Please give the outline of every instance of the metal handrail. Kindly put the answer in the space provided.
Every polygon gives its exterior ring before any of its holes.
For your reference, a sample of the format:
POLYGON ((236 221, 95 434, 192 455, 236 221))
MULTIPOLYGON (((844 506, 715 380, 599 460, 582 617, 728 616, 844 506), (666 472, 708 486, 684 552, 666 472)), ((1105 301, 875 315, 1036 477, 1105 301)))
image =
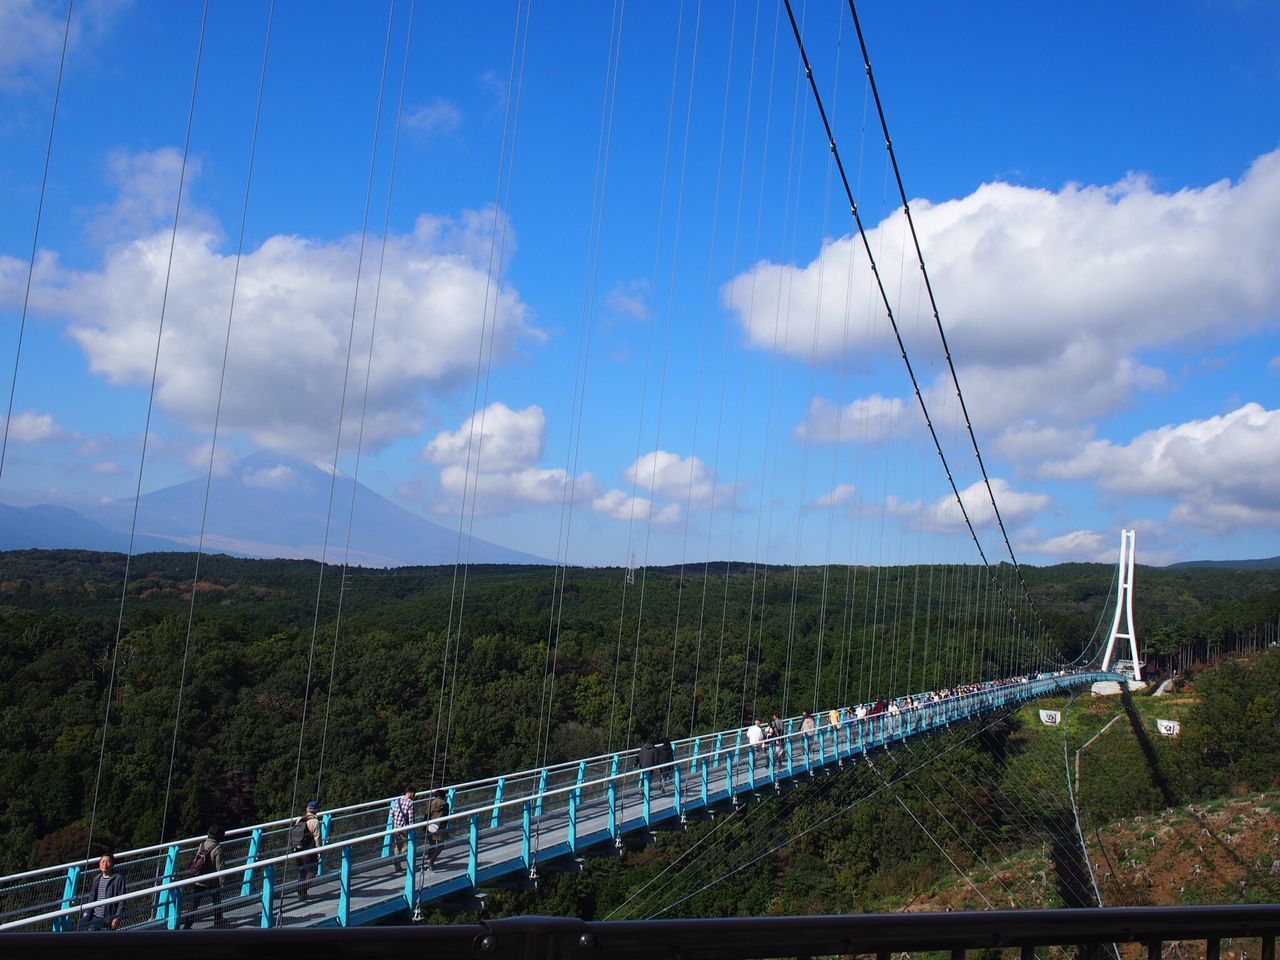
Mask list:
MULTIPOLYGON (((628 960, 745 960, 842 954, 894 954, 949 950, 953 958, 963 958, 966 950, 1013 948, 1029 959, 1037 947, 1082 946, 1095 949, 1110 943, 1143 944, 1148 960, 1160 959, 1166 942, 1203 940, 1206 955, 1218 957, 1223 939, 1259 938, 1261 960, 1275 960, 1275 938, 1280 932, 1280 904, 1251 905, 966 911, 931 913, 728 918, 631 921, 586 921, 574 918, 523 916, 466 924, 310 929, 306 928, 198 930, 181 935, 182 953, 187 957, 211 960, 235 960, 264 951, 301 955, 400 959, 408 955, 429 956, 436 960, 596 960, 606 957, 628 960)), ((7 954, 43 956, 127 956, 133 960, 172 957, 175 940, 145 932, 125 931, 54 938, 40 933, 9 934, 3 941, 7 954)))
MULTIPOLYGON (((707 763, 747 746, 736 742, 718 747, 711 746, 704 752, 647 767, 642 772, 632 769, 589 780, 584 780, 540 791, 537 795, 503 800, 434 818, 441 822, 453 822, 523 806, 533 801, 562 796, 609 785, 641 774, 657 772, 687 764, 707 763)), ((295 861, 302 857, 320 854, 407 833, 420 827, 416 823, 397 828, 382 829, 356 836, 343 837, 320 846, 258 859, 253 864, 253 869, 258 870, 295 861)), ((94 902, 103 905, 121 903, 219 879, 243 874, 246 868, 243 863, 195 878, 174 879, 94 902)), ((1081 683, 1086 677, 1102 675, 1094 671, 1073 674, 1053 674, 1020 684, 998 683, 982 689, 925 703, 924 708, 939 708, 950 703, 982 697, 1011 686, 1033 687, 1038 684, 1049 685, 1038 696, 1060 687, 1064 677, 1077 677, 1081 683)), ((86 905, 80 904, 0 923, 0 930, 10 930, 77 915, 84 911, 86 905)), ((794 730, 766 743, 794 741, 809 736, 801 730, 794 730)), ((890 715, 886 712, 851 723, 882 721, 887 724, 890 715)), ((631 754, 633 750, 622 754, 606 755, 600 759, 631 754)), ((584 760, 572 765, 581 768, 584 760)), ((731 733, 737 734, 741 728, 734 728, 731 733)))

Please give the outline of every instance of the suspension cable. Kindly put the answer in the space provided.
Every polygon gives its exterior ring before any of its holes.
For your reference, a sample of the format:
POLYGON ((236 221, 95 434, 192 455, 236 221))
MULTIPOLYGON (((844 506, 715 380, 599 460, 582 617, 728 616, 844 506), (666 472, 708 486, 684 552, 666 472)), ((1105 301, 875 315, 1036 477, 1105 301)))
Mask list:
POLYGON ((31 253, 29 261, 11 380, 3 439, 0 443, 0 477, 2 479, 13 412, 20 361, 23 345, 40 230, 54 139, 58 109, 68 46, 73 4, 74 0, 68 0, 58 69, 36 213, 31 253))
POLYGON ((396 0, 390 0, 374 123, 358 254, 342 386, 338 413, 323 540, 315 600, 303 707, 299 725, 299 738, 290 811, 296 811, 314 664, 324 580, 332 520, 352 355, 355 327, 368 231, 368 219, 371 205, 383 100, 390 54, 396 0))
POLYGON ((118 612, 99 753, 86 846, 86 859, 90 859, 104 764, 109 723, 124 622, 124 616, 136 534, 142 484, 155 397, 161 347, 167 310, 174 254, 182 203, 204 48, 209 2, 204 0, 184 138, 182 158, 157 332, 135 491, 129 539, 118 612))
POLYGON ((162 822, 159 840, 163 842, 167 827, 179 729, 193 628, 197 589, 199 583, 211 490, 235 309, 247 222, 247 218, 265 88, 275 5, 275 0, 271 0, 268 12, 242 206, 218 388, 201 516, 201 520, 179 679, 179 686, 162 814, 162 822))

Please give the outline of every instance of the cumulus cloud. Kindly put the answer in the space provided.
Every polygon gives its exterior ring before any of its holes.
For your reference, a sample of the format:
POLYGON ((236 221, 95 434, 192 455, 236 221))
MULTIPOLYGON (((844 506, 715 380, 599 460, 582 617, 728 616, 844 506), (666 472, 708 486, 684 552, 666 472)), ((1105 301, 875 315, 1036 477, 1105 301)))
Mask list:
POLYGON ((1063 479, 1093 479, 1101 488, 1123 493, 1177 498, 1170 520, 1217 534, 1255 526, 1280 526, 1280 488, 1273 479, 1280 473, 1280 409, 1269 410, 1250 402, 1227 414, 1146 431, 1127 444, 1115 444, 1108 440, 1094 440, 1084 445, 1075 455, 1048 462, 1041 469, 1042 476, 1063 479))
POLYGON ((403 123, 409 128, 430 135, 446 135, 458 131, 462 122, 462 114, 456 105, 446 99, 438 97, 429 103, 413 108, 406 113, 403 123))
POLYGON ((625 479, 640 486, 655 495, 671 499, 687 500, 694 505, 710 505, 716 498, 728 492, 716 484, 714 474, 701 459, 695 456, 683 457, 665 450, 656 450, 638 458, 625 472, 625 479))
POLYGON ((869 443, 900 437, 917 426, 918 417, 908 417, 905 402, 898 398, 888 398, 874 394, 839 407, 822 397, 816 397, 811 400, 806 419, 795 428, 794 434, 797 440, 824 444, 869 443))
POLYGON ((536 463, 543 455, 546 436, 546 418, 541 406, 534 405, 515 412, 501 402, 495 402, 467 419, 458 430, 441 432, 427 446, 424 453, 427 459, 440 464, 466 464, 470 462, 481 470, 500 471, 516 469, 536 463))
MULTIPOLYGON (((423 451, 424 458, 441 465, 440 488, 456 500, 475 497, 475 509, 482 513, 503 513, 523 504, 559 504, 565 495, 568 473, 562 468, 545 468, 537 465, 545 453, 546 421, 542 407, 535 405, 517 411, 500 402, 495 402, 467 419, 457 430, 440 432, 423 451)), ((573 485, 573 496, 579 500, 593 498, 598 490, 595 480, 588 471, 578 476, 573 485)), ((451 504, 437 505, 444 510, 452 509, 451 504)))
MULTIPOLYGON (((997 521, 991 502, 993 494, 1004 523, 1011 527, 1023 524, 1048 504, 1051 498, 1047 495, 1016 491, 1003 478, 991 477, 991 495, 981 480, 960 491, 960 499, 970 520, 975 527, 989 526, 997 521)), ((920 501, 899 501, 891 496, 886 499, 886 506, 892 513, 912 520, 923 529, 947 531, 962 529, 966 523, 953 495, 947 495, 927 505, 920 501)))
POLYGON ((31 443, 53 441, 66 438, 68 434, 56 421, 52 414, 32 411, 23 411, 12 416, 8 428, 8 437, 10 441, 22 443, 31 443))
MULTIPOLYGON (((314 456, 332 451, 346 366, 359 237, 325 241, 276 234, 244 254, 241 263, 221 420, 224 429, 246 431, 256 445, 314 456)), ((489 271, 490 234, 503 214, 490 208, 451 218, 421 215, 410 232, 388 236, 363 431, 366 446, 376 447, 419 430, 426 394, 447 389, 473 375, 482 327, 487 324, 496 363, 512 356, 524 342, 542 339, 517 291, 504 284, 496 288, 489 271)), ((36 273, 32 298, 35 310, 66 317, 68 337, 82 348, 94 373, 117 385, 149 383, 169 254, 170 230, 162 229, 107 247, 100 270, 67 270, 53 257, 43 258, 36 273)), ((199 223, 178 230, 156 386, 156 404, 191 426, 206 430, 213 421, 235 261, 220 249, 220 233, 199 223)), ((350 383, 362 384, 369 355, 373 283, 365 282, 357 315, 350 383)), ((21 275, 10 258, 0 257, 0 301, 11 301, 22 292, 11 278, 21 275)), ((361 425, 360 393, 349 389, 342 430, 352 441, 361 425)))
POLYGON ((591 500, 591 507, 595 511, 616 520, 644 522, 649 521, 658 526, 673 526, 680 521, 682 514, 679 504, 669 504, 655 511, 653 501, 648 498, 630 496, 621 490, 613 489, 591 500))
MULTIPOLYGON (((1139 176, 1106 186, 1069 185, 1056 192, 997 183, 983 185, 967 197, 938 204, 916 199, 911 205, 947 331, 975 417, 990 427, 1033 415, 1075 422, 1121 404, 1132 392, 1160 385, 1163 375, 1138 361, 1136 351, 1168 344, 1220 340, 1280 321, 1280 273, 1274 269, 1272 252, 1280 243, 1280 150, 1259 157, 1239 181, 1163 193, 1139 176)), ((721 296, 755 347, 784 350, 807 361, 814 341, 824 362, 865 357, 886 345, 887 327, 878 298, 867 296, 872 278, 858 239, 847 236, 826 242, 813 262, 799 266, 762 262, 726 283, 721 296), (779 316, 787 327, 774 334, 779 316)), ((873 229, 872 248, 896 251, 909 242, 900 210, 873 229)), ((901 303, 921 303, 918 272, 907 268, 899 295, 897 275, 885 277, 901 303)), ((939 351, 928 322, 906 325, 910 351, 939 351)))

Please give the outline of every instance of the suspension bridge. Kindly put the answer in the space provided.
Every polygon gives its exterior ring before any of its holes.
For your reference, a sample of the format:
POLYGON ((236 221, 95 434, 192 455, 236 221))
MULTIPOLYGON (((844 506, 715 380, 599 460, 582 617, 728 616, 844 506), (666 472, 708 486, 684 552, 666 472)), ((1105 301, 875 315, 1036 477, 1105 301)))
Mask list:
MULTIPOLYGON (((393 811, 398 798, 383 796, 321 810, 321 844, 304 852, 289 849, 294 816, 234 827, 222 843, 224 869, 200 877, 189 876, 188 863, 204 836, 164 837, 157 844, 115 852, 125 892, 97 899, 97 905, 118 906, 123 927, 174 930, 194 922, 235 928, 358 926, 409 917, 432 905, 474 904, 486 888, 535 884, 541 874, 573 869, 587 856, 611 855, 692 820, 730 816, 743 806, 873 762, 946 731, 1004 716, 1040 696, 1071 696, 1099 681, 1126 681, 1111 663, 1117 640, 1128 641, 1134 666, 1139 671, 1136 633, 1132 625, 1133 539, 1125 534, 1114 619, 1105 653, 1099 638, 1082 650, 1061 651, 1043 626, 1015 554, 998 502, 999 482, 988 474, 935 301, 862 29, 853 4, 839 17, 840 38, 858 39, 867 113, 877 117, 886 147, 884 202, 897 224, 897 245, 887 257, 900 263, 918 262, 914 308, 903 307, 902 279, 886 267, 883 234, 874 241, 864 219, 868 204, 857 196, 858 175, 843 155, 838 85, 821 76, 813 39, 822 36, 791 4, 734 7, 728 46, 751 34, 745 93, 731 84, 733 58, 726 67, 721 140, 713 190, 717 201, 733 192, 727 178, 722 182, 730 105, 745 97, 744 126, 758 128, 769 159, 776 162, 772 125, 783 119, 753 112, 767 99, 791 102, 779 256, 795 252, 803 184, 811 190, 814 176, 801 170, 805 149, 825 157, 819 237, 828 233, 833 210, 848 229, 843 275, 825 281, 819 268, 816 295, 802 305, 800 284, 778 280, 770 293, 776 313, 765 370, 745 361, 740 379, 729 376, 730 336, 725 335, 723 358, 714 358, 707 347, 705 319, 696 372, 677 367, 672 348, 671 303, 660 338, 652 325, 646 346, 631 491, 577 491, 584 424, 593 409, 587 397, 611 137, 615 133, 624 5, 615 5, 602 93, 603 110, 584 284, 583 321, 571 380, 565 470, 537 472, 508 450, 488 453, 527 469, 500 479, 485 470, 486 415, 512 414, 487 403, 502 298, 507 221, 497 213, 511 206, 512 168, 531 5, 517 2, 506 109, 478 320, 473 406, 465 430, 459 430, 461 457, 440 460, 457 469, 461 499, 457 532, 459 590, 447 616, 436 729, 452 727, 454 691, 445 687, 450 656, 463 644, 469 540, 478 512, 477 501, 487 483, 502 492, 545 481, 554 489, 543 501, 560 505, 541 703, 537 705, 538 751, 530 768, 461 783, 422 784, 445 792, 449 812, 430 817, 428 797, 415 800, 415 823, 397 827, 393 811), (604 517, 627 518, 625 558, 644 552, 640 564, 630 559, 620 587, 620 614, 609 724, 623 717, 627 737, 633 732, 644 627, 648 550, 656 525, 677 530, 682 521, 681 570, 702 566, 694 681, 688 698, 696 702, 704 630, 716 594, 708 588, 715 510, 730 526, 723 544, 728 557, 754 534, 757 560, 746 607, 744 663, 755 666, 755 684, 760 684, 765 619, 762 611, 771 550, 776 563, 781 551, 773 544, 775 500, 795 507, 790 606, 785 626, 785 658, 775 666, 782 678, 782 712, 790 712, 772 738, 756 744, 746 724, 696 731, 672 741, 672 759, 643 765, 633 746, 560 763, 548 763, 561 615, 563 614, 575 512, 584 501, 604 517), (837 439, 824 462, 811 439, 822 434, 818 424, 795 431, 805 446, 796 458, 780 449, 785 439, 783 416, 787 358, 806 356, 816 363, 823 348, 840 355, 839 391, 858 370, 848 339, 888 346, 887 354, 905 373, 915 407, 839 397, 834 422, 825 428, 837 439), (857 588, 864 603, 861 641, 873 647, 853 682, 854 608, 847 596, 839 628, 826 575, 837 566, 849 571, 885 567, 890 558, 914 558, 914 586, 906 576, 866 579, 857 588), (822 548, 822 603, 818 624, 796 623, 802 533, 811 514, 826 511, 825 546, 822 548), (708 433, 715 433, 711 466, 693 455, 674 458, 683 480, 664 520, 656 502, 664 442, 678 431, 706 453, 708 433), (812 713, 788 711, 792 685, 802 685, 792 650, 817 637, 812 713), (818 317, 829 298, 842 299, 844 343, 836 350, 823 340, 818 317), (744 535, 734 526, 748 473, 740 466, 755 458, 759 498, 744 535), (883 460, 841 463, 837 448, 853 434, 869 447, 885 441, 883 460), (667 393, 682 381, 697 382, 689 414, 678 430, 667 393), (819 677, 828 630, 840 644, 838 681, 819 677), (689 541, 695 505, 708 511, 705 557, 689 541), (960 654, 929 662, 929 641, 941 645, 945 621, 960 654), (877 331, 850 333, 850 303, 865 300, 868 328, 877 331), (714 386, 702 376, 719 368, 720 409, 712 431, 709 409, 714 386), (635 630, 630 679, 624 675, 623 627, 635 630), (737 449, 730 458, 732 394, 738 392, 737 449), (848 538, 853 557, 833 560, 833 541, 848 538), (806 487, 829 470, 830 488, 820 497, 806 487), (221 902, 215 904, 195 886, 217 880, 221 902), (789 330, 792 317, 811 310, 810 322, 789 330), (732 482, 713 479, 737 459, 732 482), (857 715, 845 705, 862 700, 870 709, 857 715), (779 475, 794 472, 787 499, 779 475), (778 76, 791 77, 792 87, 773 89, 778 76), (317 857, 315 877, 299 876, 317 857), (938 374, 933 386, 923 380, 925 369, 938 374), (900 663, 911 663, 904 685, 900 663)), ((358 476, 373 367, 383 263, 377 263, 376 280, 364 276, 379 240, 369 224, 379 146, 392 129, 390 173, 385 172, 387 222, 380 241, 386 254, 403 108, 384 114, 394 98, 393 35, 403 47, 402 83, 408 74, 415 6, 390 4, 330 473, 336 479, 355 432, 353 477, 358 476), (374 290, 364 370, 353 370, 358 306, 374 290)), ((675 290, 686 205, 694 205, 697 184, 685 181, 702 10, 677 33, 652 286, 675 290), (681 129, 675 94, 682 91, 685 159, 673 145, 681 129)), ((53 932, 76 930, 98 861, 91 857, 0 877, 0 930, 53 932)), ((273 37, 274 3, 265 30, 221 366, 215 367, 204 513, 212 483, 245 239, 245 223, 273 37)), ((136 528, 153 406, 160 380, 174 251, 181 245, 182 177, 186 177, 192 126, 196 118, 208 6, 204 7, 163 281, 130 544, 136 528)), ((333 624, 336 661, 343 597, 349 585, 345 555, 332 617, 321 618, 324 567, 337 565, 333 487, 330 487, 314 621, 333 624)), ((709 256, 705 272, 733 272, 750 234, 740 221, 750 214, 745 198, 754 142, 745 135, 733 215, 739 222, 728 259, 709 256)), ((317 627, 312 627, 294 795, 303 767, 309 698, 319 695, 317 627)), ((758 173, 760 209, 755 212, 755 257, 776 225, 764 206, 774 184, 763 166, 758 173)), ((766 278, 722 294, 744 313, 766 299, 766 278)), ((672 631, 670 691, 675 691, 681 615, 690 620, 682 581, 672 631)), ((191 613, 180 659, 184 684, 200 575, 198 559, 192 572, 191 613)), ((110 682, 125 626, 129 568, 125 569, 110 682)), ((740 710, 745 722, 759 709, 744 666, 740 710)), ((39 214, 27 274, 28 292, 38 284, 39 214)), ((23 302, 13 384, 17 386, 28 307, 23 302)), ((59 121, 55 96, 44 175, 47 177, 59 121)), ((705 318, 714 299, 710 279, 695 294, 705 318)), ((720 226, 719 206, 710 213, 712 247, 720 226)), ((196 557, 204 555, 207 529, 202 515, 196 557)), ((63 43, 64 62, 74 14, 70 3, 63 43)), ((110 708, 103 720, 102 757, 110 730, 110 708)), ((181 695, 175 710, 173 744, 178 742, 181 695)), ((15 418, 12 386, 6 431, 15 418)), ((348 513, 347 548, 356 511, 348 513)), ((672 727, 670 692, 665 727, 672 727)), ((726 573, 723 612, 729 605, 726 573)))

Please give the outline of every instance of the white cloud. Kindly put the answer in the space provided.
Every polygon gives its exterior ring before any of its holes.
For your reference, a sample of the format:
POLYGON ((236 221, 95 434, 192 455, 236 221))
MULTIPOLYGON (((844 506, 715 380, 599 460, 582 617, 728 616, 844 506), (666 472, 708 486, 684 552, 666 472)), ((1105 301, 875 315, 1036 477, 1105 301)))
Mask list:
POLYGON ((1128 494, 1174 497, 1177 501, 1169 517, 1172 521, 1217 533, 1257 526, 1280 526, 1280 486, 1273 480, 1280 472, 1280 409, 1268 410, 1256 403, 1249 403, 1224 415, 1149 430, 1123 445, 1106 440, 1090 441, 1072 457, 1048 462, 1041 469, 1042 476, 1071 480, 1092 478, 1101 488, 1128 494))
MULTIPOLYGON (((563 502, 569 475, 563 468, 546 468, 537 466, 545 451, 546 421, 543 409, 535 404, 515 412, 500 401, 467 418, 457 431, 442 431, 424 448, 423 457, 441 466, 440 488, 456 502, 436 505, 437 512, 449 512, 465 497, 469 507, 474 496, 474 509, 481 514, 504 513, 524 504, 549 505, 563 502)), ((575 500, 591 499, 597 492, 597 484, 590 472, 584 472, 574 481, 572 493, 575 500)))
POLYGON ((616 285, 607 295, 605 299, 606 305, 616 312, 642 322, 648 320, 651 314, 648 302, 648 281, 634 281, 629 283, 616 285))
POLYGON ((207 212, 191 203, 190 192, 193 182, 199 177, 201 165, 198 157, 188 157, 185 178, 182 169, 182 152, 175 147, 164 147, 151 151, 132 152, 117 150, 107 156, 105 172, 107 179, 116 189, 116 197, 111 203, 101 207, 87 225, 89 236, 102 247, 121 242, 127 243, 154 233, 162 233, 166 238, 171 234, 179 184, 183 183, 183 200, 180 223, 189 229, 197 229, 220 235, 220 228, 207 212))
POLYGON ((125 474, 124 468, 116 462, 112 461, 101 461, 91 465, 90 469, 93 474, 105 476, 113 476, 125 474))
POLYGON ((729 492, 717 487, 713 473, 701 459, 695 456, 683 457, 665 450, 657 450, 639 457, 625 472, 625 479, 642 487, 654 495, 673 499, 688 500, 695 505, 710 505, 715 497, 729 492))
POLYGON ((825 444, 875 442, 903 436, 918 425, 919 417, 908 417, 905 402, 898 398, 888 398, 875 394, 868 397, 857 399, 841 408, 820 397, 812 398, 806 419, 795 428, 794 435, 799 440, 825 444))
POLYGON ((1280 356, 1275 356, 1268 364, 1268 369, 1274 373, 1280 373, 1280 356))
MULTIPOLYGON (((36 80, 51 79, 57 71, 67 22, 67 4, 58 0, 4 0, 0 7, 0 88, 16 88, 26 86, 36 80)), ((74 7, 68 40, 69 56, 86 41, 94 41, 104 33, 120 10, 128 5, 128 0, 80 0, 74 7)))
POLYGON ((647 521, 656 526, 673 526, 679 523, 682 513, 679 504, 669 504, 655 511, 653 501, 648 498, 631 496, 618 489, 613 489, 591 500, 591 506, 594 511, 616 520, 643 522, 647 521))
POLYGON ((405 126, 429 135, 447 135, 457 131, 462 124, 462 114, 456 105, 446 99, 438 97, 430 102, 407 111, 404 120, 405 126))
MULTIPOLYGON (((234 452, 224 445, 217 448, 214 452, 212 464, 212 472, 214 476, 228 476, 238 460, 234 452)), ((207 472, 210 468, 210 460, 211 442, 206 442, 197 446, 188 452, 185 458, 186 465, 207 472)))
POLYGON ((9 421, 8 436, 11 441, 23 443, 43 442, 64 439, 67 435, 66 431, 58 424, 52 414, 32 411, 24 411, 14 415, 9 421))
POLYGON ((1034 420, 1026 420, 1008 427, 994 438, 993 447, 1000 454, 1016 461, 1036 463, 1076 450, 1093 438, 1092 428, 1070 427, 1059 427, 1043 424, 1034 420))
POLYGON ((826 508, 843 505, 851 501, 856 493, 856 488, 850 484, 840 484, 829 492, 816 498, 812 505, 817 508, 826 508))
MULTIPOLYGON (((221 421, 225 430, 247 432, 255 445, 312 455, 332 454, 346 362, 359 238, 326 242, 276 234, 242 256, 221 421)), ((425 395, 467 380, 474 372, 482 325, 492 332, 494 361, 511 358, 522 342, 541 338, 517 292, 507 285, 494 292, 488 269, 491 231, 500 212, 470 211, 455 219, 422 215, 409 233, 388 236, 363 435, 371 449, 420 430, 425 395)), ((34 278, 33 305, 37 311, 65 316, 69 337, 84 350, 93 372, 116 384, 145 384, 150 381, 171 233, 165 229, 107 248, 100 271, 65 270, 54 258, 44 258, 34 278)), ((183 226, 178 232, 156 386, 156 404, 193 427, 208 430, 215 410, 235 258, 220 252, 218 232, 183 226)), ((365 281, 357 315, 350 384, 342 433, 352 444, 360 425, 360 405, 372 317, 373 283, 365 281)), ((22 295, 11 279, 20 273, 0 256, 0 303, 22 295)))
MULTIPOLYGON (((992 476, 990 495, 984 482, 980 480, 960 491, 960 499, 971 522, 976 528, 994 524, 996 519, 991 500, 992 494, 1006 527, 1013 527, 1024 523, 1050 503, 1049 495, 1016 491, 1002 478, 992 476)), ((958 530, 964 527, 965 519, 953 495, 949 494, 928 505, 920 501, 901 502, 891 496, 886 499, 886 506, 892 513, 915 520, 923 529, 938 530, 958 530)))
POLYGON ((458 430, 441 432, 427 446, 423 453, 426 458, 438 464, 465 465, 470 461, 472 468, 487 471, 510 471, 535 464, 544 454, 546 434, 545 414, 540 406, 533 405, 516 412, 500 402, 495 402, 467 419, 458 430))
POLYGON ((247 486, 255 488, 271 490, 287 490, 292 486, 297 476, 297 472, 292 468, 283 464, 278 464, 274 466, 252 469, 246 469, 242 474, 242 482, 247 486))
MULTIPOLYGON (((966 197, 938 204, 916 199, 911 206, 952 350, 963 365, 959 374, 976 421, 990 428, 1028 415, 1074 422, 1122 404, 1133 391, 1159 386, 1164 377, 1136 359, 1136 351, 1161 345, 1222 340, 1280 322, 1280 272, 1274 269, 1273 252, 1280 244, 1280 150, 1259 157, 1240 180, 1162 194, 1140 176, 1104 187, 1067 186, 1056 193, 993 182, 966 197)), ((773 350, 777 317, 789 325, 777 337, 779 348, 807 361, 816 335, 818 355, 826 362, 864 357, 887 344, 887 326, 878 297, 870 297, 870 272, 856 237, 826 242, 815 260, 801 267, 763 262, 734 278, 721 290, 724 303, 736 314, 751 345, 773 350)), ((909 243, 900 211, 872 230, 871 248, 897 252, 909 243)), ((898 303, 922 303, 917 270, 906 268, 900 291, 895 266, 883 266, 884 276, 898 303)), ((931 323, 904 324, 912 357, 939 354, 931 323)))
POLYGON ((1018 551, 1041 554, 1067 561, 1094 562, 1116 562, 1118 553, 1114 537, 1105 537, 1099 532, 1088 530, 1078 530, 1041 540, 1035 530, 1029 530, 1020 538, 1018 551))

